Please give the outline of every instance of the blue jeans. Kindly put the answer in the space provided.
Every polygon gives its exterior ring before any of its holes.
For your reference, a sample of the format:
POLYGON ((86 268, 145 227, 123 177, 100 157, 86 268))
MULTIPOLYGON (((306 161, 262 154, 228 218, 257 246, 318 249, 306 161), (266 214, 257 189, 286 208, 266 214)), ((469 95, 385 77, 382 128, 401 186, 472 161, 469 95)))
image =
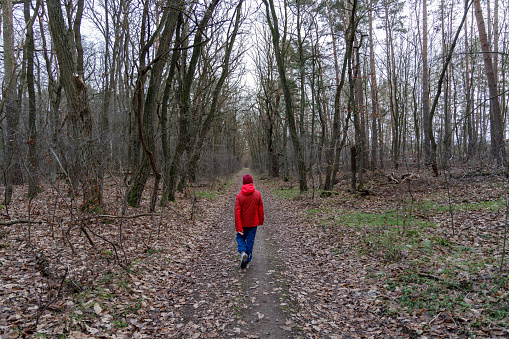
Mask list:
POLYGON ((243 228, 243 236, 239 233, 237 233, 236 238, 238 246, 238 252, 240 253, 245 252, 248 256, 248 262, 250 262, 252 258, 252 254, 257 227, 247 227, 243 228))

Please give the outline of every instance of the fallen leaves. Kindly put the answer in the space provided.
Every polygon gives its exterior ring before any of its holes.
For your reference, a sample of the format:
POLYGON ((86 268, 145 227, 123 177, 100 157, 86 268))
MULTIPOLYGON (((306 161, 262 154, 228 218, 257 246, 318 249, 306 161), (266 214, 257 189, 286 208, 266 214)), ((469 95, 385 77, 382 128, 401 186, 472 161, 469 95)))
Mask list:
MULTIPOLYGON (((198 199, 199 214, 194 222, 189 221, 191 202, 183 198, 173 207, 153 215, 134 210, 127 211, 137 218, 123 218, 119 206, 112 202, 107 215, 120 217, 86 219, 86 226, 102 237, 93 238, 99 248, 93 249, 81 233, 76 220, 72 219, 63 197, 50 189, 34 201, 33 209, 44 224, 12 224, 0 240, 0 334, 5 338, 43 334, 53 338, 65 333, 69 338, 117 337, 149 338, 157 334, 169 337, 202 338, 264 338, 278 330, 293 338, 340 338, 345 336, 370 338, 424 336, 459 336, 469 332, 482 337, 507 336, 508 282, 502 279, 499 289, 494 289, 504 210, 496 207, 502 192, 488 182, 456 183, 459 187, 454 193, 459 206, 455 212, 455 235, 451 230, 449 210, 443 208, 443 187, 416 186, 413 197, 429 207, 412 209, 413 217, 433 225, 418 229, 420 242, 401 236, 400 260, 392 261, 383 256, 387 244, 366 241, 366 235, 375 236, 387 234, 389 225, 369 227, 360 222, 350 225, 345 224, 345 215, 361 210, 366 214, 398 208, 409 213, 405 193, 395 186, 374 187, 375 195, 359 198, 345 192, 326 199, 304 198, 278 201, 269 192, 277 184, 267 181, 259 184, 271 223, 263 239, 270 247, 269 260, 273 265, 253 279, 238 270, 231 209, 233 190, 216 200, 198 199), (72 292, 68 290, 45 309, 36 327, 35 317, 57 294, 62 276, 76 284, 81 290, 72 292), (33 243, 46 257, 45 267, 56 278, 51 280, 37 264, 33 250, 24 240, 29 234, 33 243), (129 272, 119 268, 118 261, 129 265, 129 272)), ((21 201, 10 211, 16 220, 26 219, 26 208, 21 201)))

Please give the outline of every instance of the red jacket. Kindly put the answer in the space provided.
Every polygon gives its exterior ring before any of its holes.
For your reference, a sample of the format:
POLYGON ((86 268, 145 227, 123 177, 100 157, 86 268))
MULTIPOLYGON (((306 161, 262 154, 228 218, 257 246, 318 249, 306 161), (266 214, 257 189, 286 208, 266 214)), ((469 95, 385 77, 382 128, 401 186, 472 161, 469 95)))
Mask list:
POLYGON ((253 227, 264 224, 264 213, 263 204, 260 192, 255 189, 253 182, 242 186, 240 193, 236 195, 235 212, 235 227, 237 232, 243 231, 243 227, 253 227))

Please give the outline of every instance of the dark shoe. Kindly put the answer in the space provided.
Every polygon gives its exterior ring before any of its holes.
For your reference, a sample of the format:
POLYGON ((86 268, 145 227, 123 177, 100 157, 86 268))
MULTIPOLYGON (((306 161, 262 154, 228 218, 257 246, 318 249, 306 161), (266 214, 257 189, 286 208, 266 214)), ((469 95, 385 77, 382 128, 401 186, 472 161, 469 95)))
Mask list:
POLYGON ((241 257, 241 268, 246 268, 246 267, 248 263, 248 255, 244 252, 242 252, 241 257))

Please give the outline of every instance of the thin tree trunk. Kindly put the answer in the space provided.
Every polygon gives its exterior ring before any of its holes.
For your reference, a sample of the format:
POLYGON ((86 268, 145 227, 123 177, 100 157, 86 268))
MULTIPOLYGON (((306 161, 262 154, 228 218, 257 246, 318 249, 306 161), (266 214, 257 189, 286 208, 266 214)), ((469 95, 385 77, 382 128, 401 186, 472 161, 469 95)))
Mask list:
MULTIPOLYGON (((451 156, 452 140, 452 134, 450 100, 450 72, 446 73, 444 96, 444 121, 443 144, 443 150, 442 167, 447 169, 449 160, 451 156)), ((442 50, 445 51, 446 49, 446 43, 445 20, 445 7, 444 0, 441 0, 441 18, 442 40, 442 50)))
MULTIPOLYGON (((467 127, 467 159, 470 160, 474 159, 476 139, 474 135, 475 131, 474 120, 474 116, 472 98, 472 85, 470 79, 471 75, 470 66, 470 53, 468 41, 468 25, 465 25, 465 79, 466 89, 465 87, 466 99, 466 104, 465 111, 467 127)), ((465 0, 466 4, 469 0, 465 0)))
POLYGON ((29 139, 28 143, 29 151, 28 150, 29 158, 29 180, 28 197, 32 198, 36 197, 38 190, 38 165, 36 152, 37 142, 36 117, 36 100, 34 80, 34 52, 35 46, 33 36, 33 24, 38 11, 40 2, 38 1, 35 11, 32 17, 30 17, 30 0, 25 0, 24 5, 24 15, 26 26, 26 45, 27 59, 26 72, 28 96, 28 117, 29 139))
POLYGON ((342 133, 343 137, 339 142, 340 128, 341 95, 341 94, 345 81, 348 63, 352 56, 353 44, 355 36, 356 25, 354 25, 354 18, 357 5, 357 1, 353 0, 351 15, 352 20, 348 20, 353 24, 348 25, 345 32, 346 40, 346 49, 341 74, 340 80, 335 92, 334 107, 334 113, 332 131, 332 135, 325 155, 327 164, 326 171, 326 176, 324 186, 324 191, 331 191, 334 185, 336 173, 339 167, 339 159, 341 150, 344 144, 349 123, 348 123, 351 113, 349 110, 347 119, 346 117, 342 133))
MULTIPOLYGON (((442 87, 446 72, 450 62, 460 33, 467 16, 469 8, 471 4, 465 3, 464 15, 460 24, 453 39, 444 63, 439 77, 437 89, 430 112, 429 120, 428 122, 430 126, 442 91, 442 87)), ((438 171, 437 158, 437 145, 433 134, 430 132, 431 149, 431 153, 432 169, 435 176, 439 175, 438 171)))
POLYGON ((379 105, 377 83, 375 59, 374 47, 373 32, 373 17, 372 13, 374 9, 373 8, 373 0, 371 0, 370 4, 370 8, 368 12, 369 18, 369 34, 370 56, 370 66, 371 88, 371 105, 372 111, 371 117, 372 121, 371 134, 371 168, 373 169, 377 166, 378 150, 379 144, 378 137, 377 121, 380 117, 380 110, 379 105))
MULTIPOLYGON (((50 147, 56 149, 58 144, 58 136, 59 130, 58 126, 59 114, 59 110, 62 97, 62 85, 54 79, 52 73, 52 60, 49 55, 46 40, 46 35, 44 32, 43 20, 39 20, 39 25, 41 33, 41 37, 48 80, 48 91, 50 106, 50 118, 52 131, 51 136, 51 142, 50 147)), ((57 159, 53 159, 52 164, 51 162, 50 177, 51 183, 55 183, 57 179, 58 163, 57 159)))
POLYGON ((141 104, 141 82, 138 82, 138 105, 137 109, 139 137, 143 148, 142 160, 135 177, 134 176, 133 184, 127 195, 127 200, 131 206, 138 206, 148 178, 151 169, 156 177, 156 184, 153 192, 150 206, 150 210, 154 212, 160 174, 155 159, 155 151, 154 118, 157 108, 156 100, 162 81, 162 75, 168 55, 168 51, 180 13, 183 9, 184 1, 180 1, 176 4, 169 1, 167 11, 164 15, 165 20, 163 20, 158 28, 159 31, 164 27, 160 36, 156 55, 153 61, 145 69, 141 70, 138 78, 142 79, 144 74, 150 67, 150 80, 143 108, 141 104), (139 118, 143 109, 143 119, 139 118))
MULTIPOLYGON (((363 102, 360 63, 360 50, 362 42, 362 37, 358 46, 356 46, 354 52, 356 56, 351 58, 355 61, 355 65, 349 65, 350 83, 351 107, 354 117, 355 141, 355 146, 357 158, 356 160, 357 164, 358 180, 359 182, 357 190, 363 190, 364 188, 363 178, 364 162, 364 156, 363 123, 361 106, 363 102)), ((353 164, 351 168, 354 168, 353 164)))
POLYGON ((5 188, 4 205, 10 204, 13 191, 13 181, 15 165, 17 160, 14 155, 16 147, 16 143, 17 127, 19 119, 17 98, 16 91, 16 63, 14 51, 14 37, 12 0, 4 0, 2 4, 3 29, 4 71, 4 82, 5 87, 3 88, 4 108, 6 123, 6 150, 5 159, 3 163, 3 167, 5 184, 5 188))
POLYGON ((243 0, 240 0, 237 6, 234 28, 229 42, 226 48, 224 60, 222 66, 222 72, 213 92, 211 105, 208 113, 196 137, 196 142, 192 150, 191 156, 187 164, 185 173, 182 177, 183 179, 187 178, 187 173, 189 173, 191 169, 195 169, 198 161, 207 135, 211 127, 211 125, 219 109, 219 98, 224 84, 227 77, 230 72, 230 58, 238 31, 240 23, 243 0))
POLYGON ((425 165, 427 166, 431 164, 431 138, 430 133, 433 133, 431 124, 430 113, 430 101, 429 86, 428 63, 428 41, 427 10, 427 0, 423 0, 423 26, 422 55, 423 66, 422 71, 422 115, 424 138, 424 156, 425 165))

